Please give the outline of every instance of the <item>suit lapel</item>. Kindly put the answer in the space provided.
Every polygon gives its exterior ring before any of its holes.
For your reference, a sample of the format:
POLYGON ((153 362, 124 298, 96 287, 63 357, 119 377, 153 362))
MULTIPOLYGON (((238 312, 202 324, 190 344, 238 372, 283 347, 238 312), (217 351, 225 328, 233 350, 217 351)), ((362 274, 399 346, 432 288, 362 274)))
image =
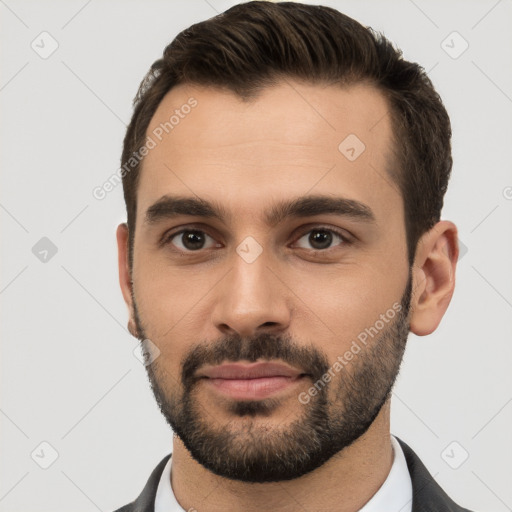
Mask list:
POLYGON ((159 482, 166 464, 172 454, 172 453, 165 456, 155 468, 151 474, 143 490, 136 500, 114 512, 154 512, 155 499, 159 482))
POLYGON ((413 492, 412 512, 471 512, 466 509, 459 507, 443 490, 434 479, 414 451, 403 441, 397 438, 403 450, 411 477, 413 492))

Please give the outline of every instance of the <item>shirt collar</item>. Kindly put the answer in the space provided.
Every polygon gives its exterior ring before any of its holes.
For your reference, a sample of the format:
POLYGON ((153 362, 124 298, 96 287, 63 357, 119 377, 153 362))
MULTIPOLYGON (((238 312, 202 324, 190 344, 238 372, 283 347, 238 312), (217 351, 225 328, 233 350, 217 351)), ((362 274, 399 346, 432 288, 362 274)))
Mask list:
POLYGON ((372 498, 361 508, 359 512, 380 512, 384 510, 392 512, 411 512, 412 508, 412 483, 406 460, 402 449, 395 437, 391 435, 391 441, 393 449, 394 457, 391 469, 385 481, 372 498))

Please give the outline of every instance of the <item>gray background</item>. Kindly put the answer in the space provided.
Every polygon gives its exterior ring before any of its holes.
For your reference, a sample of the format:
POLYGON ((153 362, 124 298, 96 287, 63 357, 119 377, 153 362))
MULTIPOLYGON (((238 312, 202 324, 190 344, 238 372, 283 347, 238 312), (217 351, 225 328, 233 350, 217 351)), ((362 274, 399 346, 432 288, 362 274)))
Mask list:
MULTIPOLYGON (((0 188, 1 256, 0 298, 1 308, 1 444, 0 511, 109 511, 136 498, 157 462, 172 449, 172 433, 159 412, 149 387, 144 367, 134 355, 138 345, 126 330, 127 313, 118 284, 115 227, 126 218, 120 185, 100 202, 91 193, 118 169, 121 145, 136 89, 145 72, 170 40, 181 30, 237 3, 223 0, 157 1, 40 1, 0 0, 1 68, 0 82, 2 171, 0 188), (60 45, 51 56, 40 54, 51 50, 52 38, 60 45), (51 464, 54 449, 59 456, 46 470, 39 466, 51 464)), ((423 64, 447 106, 453 125, 454 170, 442 217, 456 222, 466 251, 458 262, 456 294, 438 331, 427 337, 411 336, 392 404, 392 431, 412 446, 444 489, 457 501, 477 511, 496 512, 512 510, 512 428, 512 319, 512 176, 510 158, 512 135, 512 1, 402 1, 312 1, 332 6, 381 31, 403 49, 405 57, 423 64)))

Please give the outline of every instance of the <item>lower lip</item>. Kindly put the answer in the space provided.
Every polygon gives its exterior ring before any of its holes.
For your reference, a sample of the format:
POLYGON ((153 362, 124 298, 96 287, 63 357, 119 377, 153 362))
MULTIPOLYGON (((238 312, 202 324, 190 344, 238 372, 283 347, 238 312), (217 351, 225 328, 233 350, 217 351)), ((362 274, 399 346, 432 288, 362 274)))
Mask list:
POLYGON ((262 399, 284 390, 292 387, 303 380, 306 376, 289 377, 279 376, 267 377, 248 379, 233 379, 211 378, 203 379, 218 391, 232 398, 241 400, 256 399, 262 399))

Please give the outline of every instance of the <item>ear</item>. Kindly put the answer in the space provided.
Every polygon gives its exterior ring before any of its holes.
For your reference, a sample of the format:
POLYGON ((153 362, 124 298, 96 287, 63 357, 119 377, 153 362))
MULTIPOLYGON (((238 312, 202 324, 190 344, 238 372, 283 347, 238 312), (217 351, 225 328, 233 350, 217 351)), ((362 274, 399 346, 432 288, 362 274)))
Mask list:
POLYGON ((128 330, 134 337, 138 337, 138 334, 134 317, 134 310, 132 300, 132 281, 128 255, 129 233, 128 227, 126 223, 122 223, 117 227, 116 236, 117 237, 118 253, 119 281, 124 300, 128 308, 129 315, 128 326, 128 330))
POLYGON ((440 221, 421 237, 418 243, 413 268, 413 291, 411 303, 410 331, 419 336, 431 334, 437 328, 449 305, 455 288, 455 272, 459 251, 456 225, 449 221, 440 221))

